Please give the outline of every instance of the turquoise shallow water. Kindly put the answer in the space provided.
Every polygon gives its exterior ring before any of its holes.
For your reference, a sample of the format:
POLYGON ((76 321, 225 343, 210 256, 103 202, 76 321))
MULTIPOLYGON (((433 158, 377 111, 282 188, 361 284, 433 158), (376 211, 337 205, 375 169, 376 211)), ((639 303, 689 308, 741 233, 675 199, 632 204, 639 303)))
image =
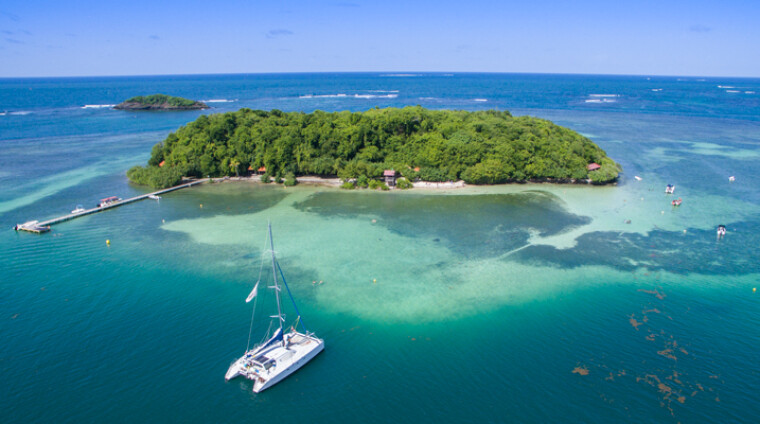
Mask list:
POLYGON ((123 172, 133 164, 146 162, 151 145, 200 113, 136 114, 82 106, 115 103, 128 96, 159 91, 201 99, 223 99, 212 112, 251 107, 291 110, 360 110, 375 106, 421 104, 429 107, 474 109, 496 107, 550 119, 588 135, 626 169, 617 187, 520 185, 444 191, 350 192, 304 185, 289 189, 246 182, 218 183, 165 195, 160 202, 146 201, 61 224, 43 236, 0 230, 0 376, 0 416, 3 422, 179 422, 220 422, 268 419, 319 422, 753 422, 760 411, 755 401, 760 381, 755 363, 760 345, 760 294, 751 291, 760 284, 757 158, 760 152, 760 80, 520 75, 428 75, 406 78, 369 74, 288 75, 0 80, 0 144, 0 221, 6 225, 64 214, 79 203, 89 206, 108 194, 124 197, 147 191, 128 183, 123 172), (267 219, 272 219, 280 261, 308 326, 326 340, 326 350, 301 371, 266 392, 255 396, 248 381, 224 382, 226 367, 245 348, 251 308, 242 301, 257 278, 267 219), (674 210, 662 188, 672 182, 685 204, 674 210), (716 240, 715 227, 722 222, 730 230, 724 239, 716 240))

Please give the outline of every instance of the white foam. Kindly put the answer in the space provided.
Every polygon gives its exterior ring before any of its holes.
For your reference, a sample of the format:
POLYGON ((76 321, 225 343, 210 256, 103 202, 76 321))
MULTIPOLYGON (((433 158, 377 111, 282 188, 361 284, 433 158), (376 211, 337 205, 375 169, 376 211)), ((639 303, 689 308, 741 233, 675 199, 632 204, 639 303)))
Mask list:
POLYGON ((13 112, 7 112, 8 115, 12 115, 23 116, 28 115, 32 113, 34 113, 30 111, 17 111, 13 112))
POLYGON ((656 88, 658 89, 653 89, 650 91, 657 92, 662 91, 662 89, 660 88, 656 88))
POLYGON ((364 99, 387 98, 397 98, 399 95, 394 93, 390 94, 353 94, 351 95, 343 93, 334 94, 314 95, 312 94, 299 96, 300 99, 325 98, 351 98, 364 99))
POLYGON ((340 98, 347 97, 347 95, 342 93, 338 93, 340 94, 336 94, 316 95, 310 95, 312 94, 299 96, 299 98, 305 99, 316 98, 340 98))
POLYGON ((732 86, 727 86, 719 85, 716 87, 724 89, 732 89, 736 87, 732 86))
POLYGON ((745 91, 745 94, 755 94, 755 91, 745 91))
POLYGON ((114 104, 88 104, 90 105, 85 105, 80 108, 85 109, 92 109, 107 108, 111 108, 115 106, 114 104))
POLYGON ((487 102, 488 100, 484 98, 474 98, 476 99, 472 99, 476 102, 487 102))
POLYGON ((589 97, 602 98, 613 98, 620 97, 620 95, 618 94, 589 94, 589 97))
POLYGON ((206 103, 228 103, 237 101, 237 99, 232 100, 228 99, 209 99, 207 100, 201 100, 201 102, 206 103))
POLYGON ((384 77, 416 77, 423 76, 420 74, 413 74, 400 73, 396 74, 382 74, 379 76, 384 77))
POLYGON ((355 94, 354 97, 357 98, 365 99, 382 98, 397 98, 398 94, 377 95, 365 94, 355 94))
POLYGON ((726 93, 740 93, 740 91, 738 90, 725 90, 726 93))

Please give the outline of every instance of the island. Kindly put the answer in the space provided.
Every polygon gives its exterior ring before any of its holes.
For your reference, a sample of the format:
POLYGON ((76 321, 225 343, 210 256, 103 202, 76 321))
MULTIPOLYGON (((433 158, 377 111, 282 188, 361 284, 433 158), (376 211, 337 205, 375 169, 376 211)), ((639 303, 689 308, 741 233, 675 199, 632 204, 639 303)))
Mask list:
POLYGON ((114 109, 125 110, 150 110, 167 111, 190 110, 208 109, 209 107, 205 103, 188 99, 160 94, 155 94, 147 96, 141 96, 133 97, 115 106, 114 109))
POLYGON ((546 120, 528 116, 513 117, 508 111, 429 110, 419 106, 409 106, 402 108, 376 108, 361 112, 326 112, 317 110, 311 113, 253 110, 247 108, 221 114, 203 115, 172 133, 153 147, 146 167, 136 165, 126 173, 132 182, 157 188, 168 187, 179 183, 183 177, 221 177, 260 172, 262 180, 294 180, 293 176, 308 175, 340 178, 348 183, 379 180, 390 170, 407 182, 416 181, 442 182, 462 180, 468 184, 494 184, 536 181, 546 182, 607 184, 615 182, 621 169, 600 147, 579 133, 546 120))

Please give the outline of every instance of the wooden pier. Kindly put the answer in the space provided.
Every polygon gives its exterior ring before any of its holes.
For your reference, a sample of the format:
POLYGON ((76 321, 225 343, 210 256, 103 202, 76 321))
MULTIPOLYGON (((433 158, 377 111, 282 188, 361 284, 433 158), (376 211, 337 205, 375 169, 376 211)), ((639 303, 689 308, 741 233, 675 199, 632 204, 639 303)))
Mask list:
POLYGON ((200 179, 158 191, 141 195, 102 206, 100 206, 77 213, 73 213, 44 221, 35 222, 35 226, 25 227, 21 224, 15 228, 18 230, 40 233, 34 228, 42 228, 51 226, 62 222, 114 208, 138 201, 154 196, 178 190, 196 185, 206 182, 209 179, 200 179))

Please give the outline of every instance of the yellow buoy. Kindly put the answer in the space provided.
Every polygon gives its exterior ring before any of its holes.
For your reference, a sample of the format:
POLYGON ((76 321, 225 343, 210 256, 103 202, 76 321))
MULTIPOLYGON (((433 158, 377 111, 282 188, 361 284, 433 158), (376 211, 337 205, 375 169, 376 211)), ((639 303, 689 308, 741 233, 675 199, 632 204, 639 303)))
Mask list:
POLYGON ((375 279, 373 279, 373 283, 376 283, 378 281, 375 279))
POLYGON ((203 206, 203 204, 200 204, 200 208, 204 207, 203 206))
POLYGON ((752 288, 754 289, 751 291, 756 292, 756 288, 752 288))
POLYGON ((107 239, 106 242, 107 245, 110 245, 110 240, 107 239))

